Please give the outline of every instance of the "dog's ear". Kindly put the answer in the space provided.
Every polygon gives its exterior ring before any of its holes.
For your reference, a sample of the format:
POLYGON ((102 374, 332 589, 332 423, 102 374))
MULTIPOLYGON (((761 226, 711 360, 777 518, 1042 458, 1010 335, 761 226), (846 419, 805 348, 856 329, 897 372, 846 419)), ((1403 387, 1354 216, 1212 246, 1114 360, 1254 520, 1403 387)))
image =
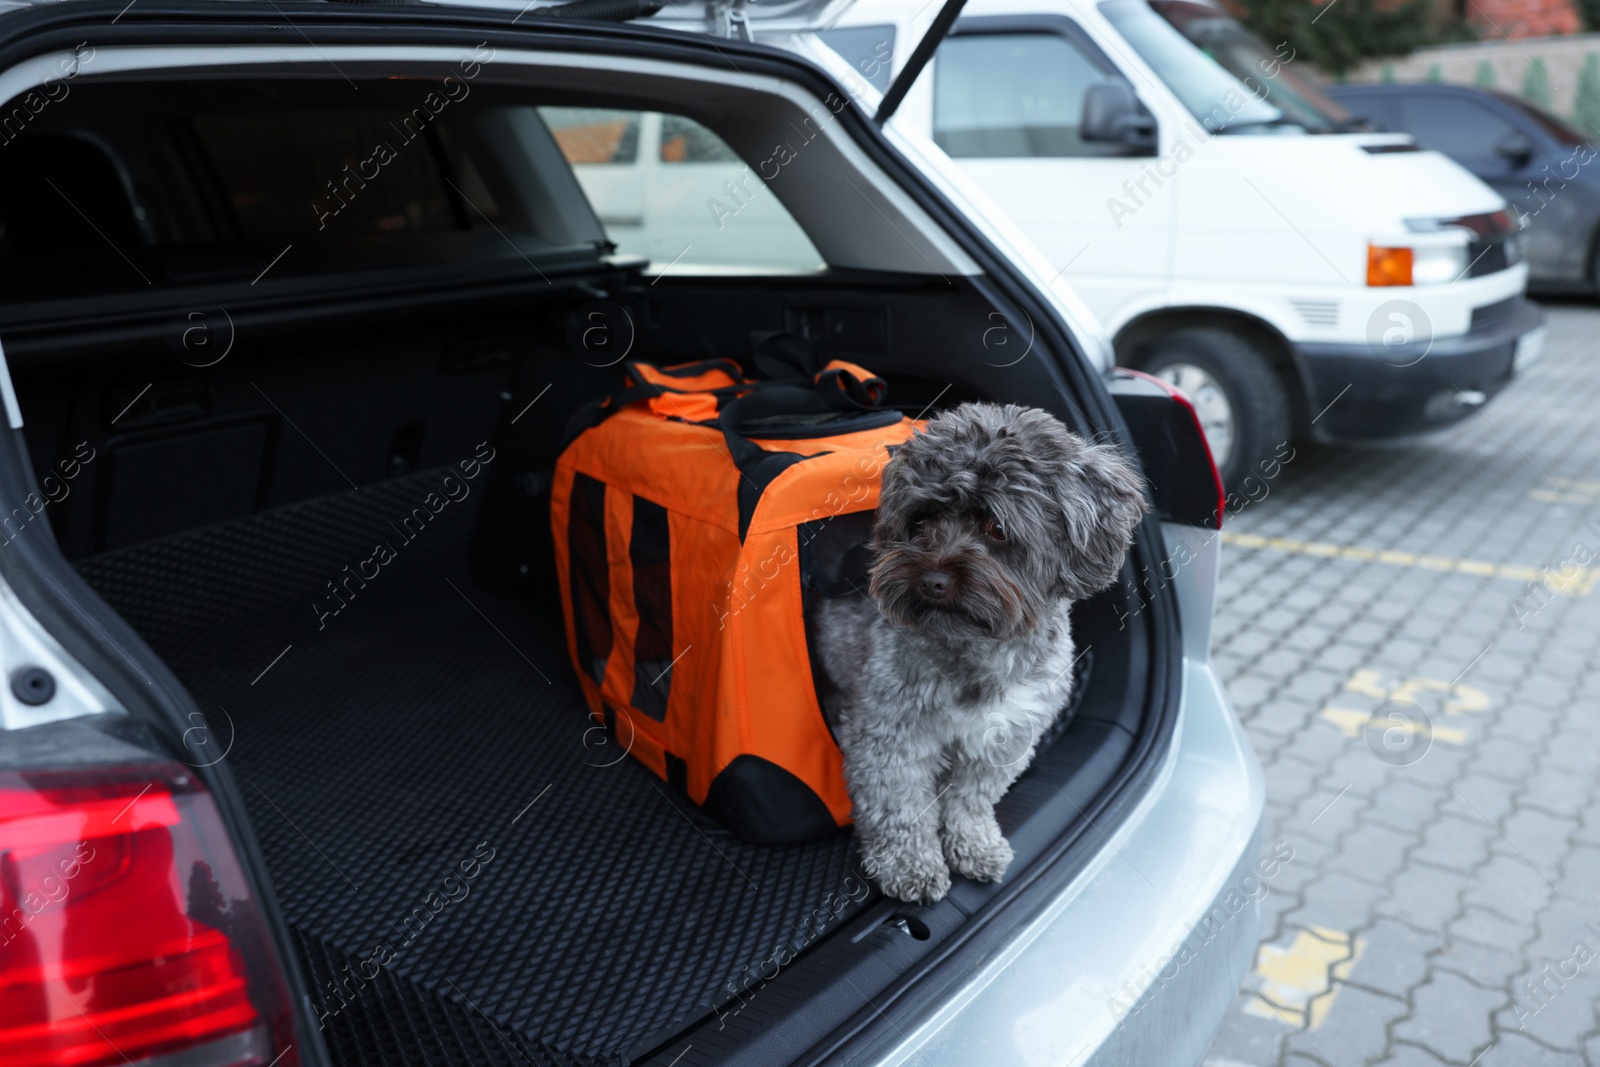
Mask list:
POLYGON ((908 540, 913 511, 924 502, 924 494, 920 493, 902 446, 901 450, 896 451, 882 470, 879 499, 874 515, 873 538, 878 543, 908 540))
POLYGON ((1061 579, 1065 595, 1074 600, 1089 596, 1114 583, 1121 569, 1134 529, 1148 509, 1142 478, 1135 465, 1112 445, 1086 445, 1064 463, 1056 488, 1057 501, 1062 511, 1065 533, 1062 556, 1061 579))

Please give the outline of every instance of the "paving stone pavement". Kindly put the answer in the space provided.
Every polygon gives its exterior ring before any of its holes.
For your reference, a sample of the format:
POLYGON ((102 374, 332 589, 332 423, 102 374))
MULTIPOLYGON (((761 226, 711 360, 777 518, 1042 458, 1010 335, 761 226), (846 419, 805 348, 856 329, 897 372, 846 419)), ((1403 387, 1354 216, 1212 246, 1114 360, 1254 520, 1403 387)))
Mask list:
POLYGON ((1600 1065, 1600 308, 1576 302, 1550 305, 1548 353, 1480 413, 1440 435, 1388 448, 1302 448, 1273 478, 1260 480, 1227 523, 1214 658, 1265 770, 1268 801, 1262 840, 1287 843, 1296 854, 1262 903, 1262 948, 1204 1063, 1209 1067, 1416 1065, 1600 1065))

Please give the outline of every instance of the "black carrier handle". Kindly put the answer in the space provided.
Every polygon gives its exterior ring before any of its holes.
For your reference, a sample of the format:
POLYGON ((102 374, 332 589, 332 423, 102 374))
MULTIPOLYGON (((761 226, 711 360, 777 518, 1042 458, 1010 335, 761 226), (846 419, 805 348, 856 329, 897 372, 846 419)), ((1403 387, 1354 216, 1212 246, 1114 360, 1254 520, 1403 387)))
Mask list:
MULTIPOLYGON (((884 407, 888 385, 879 377, 862 379, 841 367, 823 367, 812 343, 794 334, 777 332, 763 339, 756 347, 750 362, 767 378, 706 390, 680 390, 634 375, 636 383, 577 411, 564 433, 564 444, 628 405, 674 392, 705 393, 719 398, 719 414, 713 425, 723 433, 735 463, 741 463, 764 451, 750 440, 751 436, 769 439, 803 439, 892 425, 902 417, 898 411, 884 407)), ((685 377, 718 367, 742 374, 740 368, 729 360, 711 359, 682 368, 685 377)))

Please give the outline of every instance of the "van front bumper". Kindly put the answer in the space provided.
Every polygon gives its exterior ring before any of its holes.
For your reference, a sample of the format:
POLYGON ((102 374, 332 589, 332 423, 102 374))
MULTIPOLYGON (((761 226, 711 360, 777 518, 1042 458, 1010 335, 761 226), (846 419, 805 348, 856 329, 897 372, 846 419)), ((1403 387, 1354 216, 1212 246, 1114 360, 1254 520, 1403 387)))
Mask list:
POLYGON ((1260 847, 1259 830, 1264 801, 1261 769, 1209 664, 1185 660, 1183 709, 1172 756, 1150 793, 1073 883, 983 964, 957 994, 914 1027, 876 1065, 1073 1064, 1077 1067, 1191 1067, 1202 1058, 1253 959, 1259 934, 1259 901, 1272 890, 1273 878, 1295 860, 1287 845, 1260 847))
POLYGON ((1307 386, 1312 437, 1323 442, 1393 439, 1444 427, 1466 418, 1511 382, 1519 366, 1536 359, 1543 342, 1544 318, 1539 308, 1518 296, 1492 323, 1451 338, 1420 338, 1396 345, 1298 342, 1293 352, 1307 386))

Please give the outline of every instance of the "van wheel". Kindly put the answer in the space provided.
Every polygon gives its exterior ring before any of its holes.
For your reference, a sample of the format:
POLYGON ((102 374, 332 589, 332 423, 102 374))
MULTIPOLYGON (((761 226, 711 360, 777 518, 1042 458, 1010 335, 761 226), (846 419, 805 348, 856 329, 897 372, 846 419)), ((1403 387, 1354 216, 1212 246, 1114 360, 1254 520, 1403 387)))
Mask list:
POLYGON ((1178 388, 1191 398, 1226 489, 1235 490, 1257 464, 1274 456, 1291 435, 1290 401, 1280 377, 1262 353, 1250 343, 1230 333, 1207 327, 1176 330, 1152 343, 1138 368, 1178 388))

